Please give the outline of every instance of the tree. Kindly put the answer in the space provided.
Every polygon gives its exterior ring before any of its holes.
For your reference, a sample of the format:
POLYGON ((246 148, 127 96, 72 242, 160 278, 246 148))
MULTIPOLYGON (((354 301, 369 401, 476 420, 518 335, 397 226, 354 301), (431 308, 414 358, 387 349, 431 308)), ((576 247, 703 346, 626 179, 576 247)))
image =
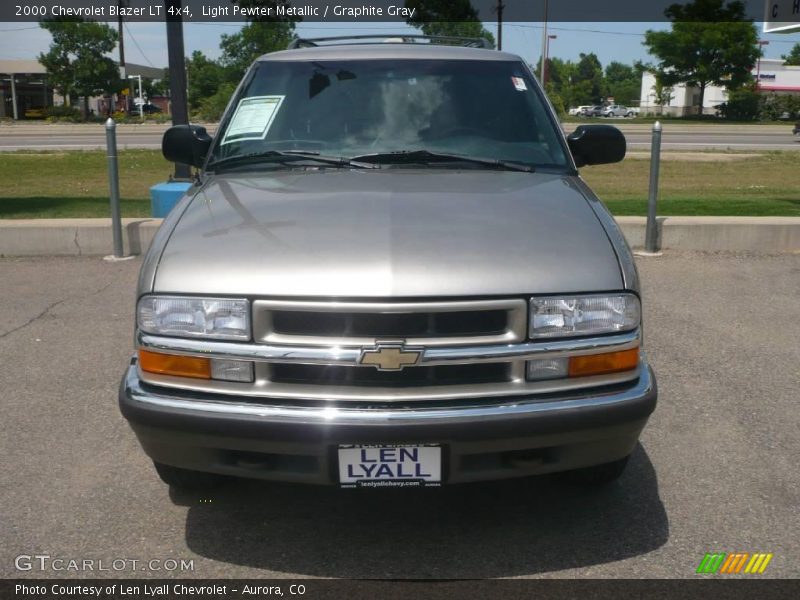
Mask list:
POLYGON ((686 5, 672 4, 664 13, 672 22, 671 31, 646 31, 644 44, 659 61, 656 70, 664 85, 672 86, 681 82, 700 89, 700 110, 702 114, 706 88, 711 85, 724 86, 730 90, 739 89, 752 80, 751 69, 760 55, 757 30, 752 21, 747 19, 743 2, 738 0, 725 4, 723 0, 696 0, 686 5))
POLYGON ((800 43, 796 43, 788 55, 783 55, 782 58, 785 62, 786 65, 800 66, 800 43))
POLYGON ((266 53, 285 49, 295 36, 294 32, 295 24, 289 21, 253 21, 244 26, 239 32, 231 35, 223 34, 220 45, 222 52, 220 62, 225 71, 225 79, 230 82, 238 82, 255 59, 266 53))
POLYGON ((478 17, 478 13, 472 6, 469 0, 406 0, 405 7, 414 9, 414 16, 406 22, 411 25, 421 30, 424 35, 481 38, 488 40, 492 47, 495 47, 495 39, 492 33, 484 28, 478 17))
POLYGON ((652 89, 655 101, 659 106, 661 110, 658 112, 663 112, 663 107, 669 105, 672 101, 674 97, 673 92, 674 92, 674 88, 670 86, 666 86, 658 74, 656 74, 654 86, 650 89, 652 89))
POLYGON ((192 109, 197 109, 203 100, 216 94, 221 84, 224 80, 224 71, 220 64, 208 58, 200 51, 194 51, 190 59, 186 61, 188 84, 188 92, 187 96, 189 105, 192 109))
MULTIPOLYGON (((88 22, 79 18, 55 19, 40 22, 40 27, 50 32, 52 39, 49 51, 39 55, 38 60, 46 68, 51 85, 65 98, 65 103, 70 104, 72 95, 76 95, 85 99, 92 96, 120 91, 122 85, 116 63, 105 55, 115 49, 118 38, 117 32, 107 25, 95 22, 88 22)), ((81 109, 85 118, 87 110, 85 100, 81 109)))
POLYGON ((636 103, 640 100, 641 92, 641 75, 634 66, 626 65, 616 61, 611 63, 605 68, 604 91, 605 96, 614 98, 615 103, 625 105, 630 105, 636 103))
POLYGON ((581 86, 584 91, 584 95, 588 96, 587 100, 591 102, 598 102, 601 98, 603 94, 603 68, 596 54, 592 53, 586 54, 581 52, 576 68, 576 73, 573 79, 573 84, 581 86))

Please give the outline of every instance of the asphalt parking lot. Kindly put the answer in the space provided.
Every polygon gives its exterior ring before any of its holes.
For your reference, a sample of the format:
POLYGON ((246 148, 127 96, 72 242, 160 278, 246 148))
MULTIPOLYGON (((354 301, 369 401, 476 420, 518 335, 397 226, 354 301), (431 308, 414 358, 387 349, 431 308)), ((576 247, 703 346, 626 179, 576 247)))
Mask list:
POLYGON ((639 261, 645 296, 646 347, 659 379, 659 405, 622 480, 596 493, 562 486, 546 478, 425 490, 357 491, 240 481, 210 495, 177 495, 161 484, 116 407, 117 384, 132 350, 132 318, 135 280, 140 261, 111 264, 92 258, 0 259, 0 506, 0 577, 113 576, 443 578, 530 577, 692 577, 705 552, 773 552, 765 577, 800 577, 800 437, 799 382, 800 255, 772 256, 673 254, 639 261), (194 571, 83 572, 17 571, 14 565, 16 556, 38 554, 67 559, 140 560, 193 559, 194 571))

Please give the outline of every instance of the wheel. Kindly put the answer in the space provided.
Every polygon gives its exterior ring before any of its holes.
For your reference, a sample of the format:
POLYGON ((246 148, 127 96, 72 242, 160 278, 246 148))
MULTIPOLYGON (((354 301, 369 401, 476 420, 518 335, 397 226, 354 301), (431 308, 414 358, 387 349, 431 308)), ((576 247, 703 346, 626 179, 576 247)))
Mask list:
POLYGON ((633 111, 629 111, 626 116, 630 118, 631 118, 635 116, 635 113, 633 111))
POLYGON ((154 462, 154 466, 158 474, 162 481, 172 487, 179 489, 192 490, 213 488, 219 486, 224 480, 223 476, 215 474, 189 470, 154 462))
POLYGON ((599 465, 563 472, 557 474, 558 479, 567 483, 571 484, 593 486, 601 486, 609 484, 618 479, 623 473, 626 467, 630 457, 628 456, 616 461, 599 465))

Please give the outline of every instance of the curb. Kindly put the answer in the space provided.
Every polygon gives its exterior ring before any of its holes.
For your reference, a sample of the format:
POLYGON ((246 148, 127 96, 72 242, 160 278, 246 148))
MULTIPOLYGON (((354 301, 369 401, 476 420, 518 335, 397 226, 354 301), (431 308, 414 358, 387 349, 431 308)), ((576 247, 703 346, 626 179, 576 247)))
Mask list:
MULTIPOLYGON (((684 250, 714 252, 750 252, 768 254, 800 252, 800 217, 663 217, 658 219, 658 245, 661 250, 684 250)), ((25 220, 0 220, 0 256, 103 256, 111 253, 113 246, 110 219, 29 219, 25 220)), ((147 218, 123 218, 123 248, 126 255, 140 255, 146 251, 161 223, 161 219, 147 218)), ((617 221, 630 246, 636 250, 644 247, 646 221, 645 217, 618 217, 617 221)))

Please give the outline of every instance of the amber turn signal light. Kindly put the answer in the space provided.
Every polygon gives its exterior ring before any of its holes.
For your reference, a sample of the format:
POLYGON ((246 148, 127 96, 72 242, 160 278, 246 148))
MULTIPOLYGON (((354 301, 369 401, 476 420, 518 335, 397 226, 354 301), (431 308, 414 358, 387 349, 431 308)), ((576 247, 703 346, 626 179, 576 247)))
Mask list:
POLYGON ((166 375, 204 379, 211 379, 211 363, 210 359, 158 353, 139 349, 139 367, 145 372, 166 375))
POLYGON ((598 375, 620 372, 635 369, 639 361, 639 347, 633 349, 616 352, 574 357, 569 358, 569 377, 578 377, 598 375))

